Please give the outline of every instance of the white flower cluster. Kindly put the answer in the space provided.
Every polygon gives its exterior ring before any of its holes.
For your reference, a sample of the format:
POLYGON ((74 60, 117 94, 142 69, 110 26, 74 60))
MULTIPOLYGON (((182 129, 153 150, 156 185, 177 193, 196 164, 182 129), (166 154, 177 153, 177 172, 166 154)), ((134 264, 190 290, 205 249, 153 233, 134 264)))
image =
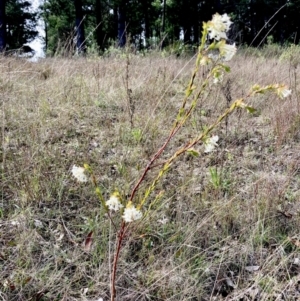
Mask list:
POLYGON ((208 22, 208 30, 210 39, 220 40, 221 39, 227 39, 227 37, 226 32, 229 30, 232 23, 230 20, 229 16, 227 14, 219 15, 218 13, 214 15, 212 20, 208 22))
POLYGON ((140 210, 136 209, 132 204, 131 206, 127 206, 124 211, 123 216, 122 216, 125 222, 132 222, 141 218, 142 218, 142 214, 140 210))
POLYGON ((285 98, 291 95, 292 91, 288 89, 285 85, 278 87, 276 92, 279 97, 281 98, 285 98))
POLYGON ((205 141, 205 151, 203 152, 207 153, 212 152, 215 148, 216 147, 218 146, 217 141, 218 143, 219 137, 216 135, 209 138, 205 141))
POLYGON ((121 203, 119 199, 116 195, 113 194, 107 202, 106 200, 106 205, 108 206, 109 210, 112 210, 117 211, 124 207, 121 203))
MULTIPOLYGON (((129 202, 124 210, 122 217, 123 218, 125 222, 132 222, 141 218, 142 218, 142 212, 134 207, 131 202, 129 202)), ((106 201, 106 204, 109 210, 112 210, 117 211, 123 208, 124 207, 121 203, 117 193, 115 193, 108 199, 110 200, 106 201)))
POLYGON ((85 168, 76 166, 77 165, 73 165, 72 170, 72 172, 71 170, 73 176, 80 182, 87 182, 88 180, 88 178, 84 172, 85 172, 85 168))
MULTIPOLYGON (((220 58, 225 61, 231 60, 237 50, 235 44, 231 45, 226 43, 227 37, 227 33, 229 30, 232 23, 228 15, 227 14, 219 15, 218 13, 213 16, 212 20, 207 23, 208 38, 218 41, 210 50, 208 56, 211 60, 215 61, 220 58), (216 53, 217 50, 217 55, 216 53)), ((207 64, 207 60, 203 59, 200 61, 203 65, 207 64)))
POLYGON ((232 59, 232 58, 235 54, 237 50, 235 44, 232 45, 226 44, 225 40, 223 40, 218 43, 219 45, 220 56, 222 57, 224 61, 228 61, 232 59))

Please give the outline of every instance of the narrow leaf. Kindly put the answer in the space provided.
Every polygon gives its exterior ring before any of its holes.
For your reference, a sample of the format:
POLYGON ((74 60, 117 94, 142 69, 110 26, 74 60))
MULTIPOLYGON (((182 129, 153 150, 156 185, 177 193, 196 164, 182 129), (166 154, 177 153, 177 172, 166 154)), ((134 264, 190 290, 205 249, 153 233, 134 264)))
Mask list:
POLYGON ((248 113, 252 114, 256 112, 257 110, 255 108, 248 106, 245 107, 248 112, 248 113))
POLYGON ((194 149, 189 149, 188 148, 187 153, 193 156, 194 157, 199 157, 199 152, 194 149))

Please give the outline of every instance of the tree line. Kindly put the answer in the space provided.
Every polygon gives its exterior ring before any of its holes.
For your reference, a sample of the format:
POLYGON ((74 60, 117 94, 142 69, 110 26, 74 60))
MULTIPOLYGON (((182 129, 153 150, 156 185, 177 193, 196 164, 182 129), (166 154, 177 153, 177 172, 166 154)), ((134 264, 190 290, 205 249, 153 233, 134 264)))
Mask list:
POLYGON ((174 45, 179 42, 185 45, 197 45, 201 37, 202 22, 207 21, 217 12, 221 14, 226 13, 230 15, 234 23, 230 33, 230 39, 240 44, 259 46, 269 42, 284 44, 289 42, 297 44, 299 40, 300 20, 298 13, 300 6, 300 0, 143 0, 43 0, 37 12, 32 12, 30 2, 26 0, 0 0, 0 51, 6 51, 20 48, 37 36, 36 24, 38 19, 43 19, 45 34, 45 52, 50 55, 63 52, 68 53, 73 52, 84 53, 92 50, 101 53, 110 46, 123 47, 127 44, 137 49, 161 48, 174 45))

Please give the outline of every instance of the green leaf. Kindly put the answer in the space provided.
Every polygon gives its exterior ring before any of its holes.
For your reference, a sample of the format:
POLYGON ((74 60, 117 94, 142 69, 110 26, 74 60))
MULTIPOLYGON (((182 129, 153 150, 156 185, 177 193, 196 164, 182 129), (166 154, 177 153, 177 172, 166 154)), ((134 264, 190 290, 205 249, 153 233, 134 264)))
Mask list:
POLYGON ((230 73, 230 69, 231 70, 229 66, 225 65, 222 64, 221 66, 223 67, 224 71, 228 73, 229 71, 230 73))
POLYGON ((257 111, 255 108, 248 106, 245 107, 248 112, 249 113, 253 114, 254 113, 257 111))
POLYGON ((262 88, 257 84, 256 84, 252 86, 252 91, 258 91, 262 88))
POLYGON ((180 109, 177 116, 176 120, 178 121, 182 120, 181 119, 185 114, 185 109, 184 108, 180 108, 180 109))
POLYGON ((186 91, 186 97, 189 97, 191 95, 192 91, 189 87, 186 91))
POLYGON ((199 157, 199 152, 194 149, 189 149, 188 148, 187 153, 193 156, 194 157, 199 157))
POLYGON ((230 70, 231 70, 229 66, 225 66, 224 69, 226 72, 230 72, 230 70))

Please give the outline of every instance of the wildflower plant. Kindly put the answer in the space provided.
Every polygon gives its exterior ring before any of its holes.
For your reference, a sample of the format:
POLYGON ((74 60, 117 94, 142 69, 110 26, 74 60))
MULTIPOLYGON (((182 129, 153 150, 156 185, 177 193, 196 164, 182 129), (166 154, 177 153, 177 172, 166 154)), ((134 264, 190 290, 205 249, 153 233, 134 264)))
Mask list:
POLYGON ((230 68, 225 63, 233 58, 237 50, 235 44, 228 44, 227 39, 228 32, 232 23, 229 16, 226 14, 221 15, 215 14, 210 22, 203 23, 202 37, 200 47, 199 45, 194 69, 186 89, 184 99, 169 133, 161 147, 157 150, 143 170, 139 178, 126 199, 117 192, 114 192, 106 201, 93 173, 91 167, 86 164, 82 167, 73 166, 72 171, 75 178, 80 182, 86 182, 88 179, 87 174, 89 174, 97 195, 102 205, 105 209, 115 228, 116 232, 116 243, 114 259, 111 265, 111 301, 114 301, 116 297, 116 291, 115 287, 118 262, 123 243, 129 228, 137 221, 141 219, 148 214, 154 204, 160 200, 162 195, 160 192, 154 199, 148 200, 163 177, 170 169, 174 161, 184 154, 190 153, 199 157, 199 153, 194 147, 199 144, 204 144, 204 153, 209 153, 215 150, 218 146, 219 136, 211 134, 219 124, 238 108, 245 109, 250 113, 256 110, 247 104, 247 100, 251 97, 257 94, 263 94, 269 92, 273 92, 281 98, 287 97, 292 93, 284 84, 272 84, 265 86, 254 85, 246 96, 236 100, 211 124, 206 126, 204 130, 191 139, 187 139, 184 146, 180 147, 172 154, 168 158, 164 158, 164 164, 157 164, 158 160, 172 139, 180 130, 193 113, 201 97, 207 90, 210 84, 217 84, 222 81, 225 74, 230 72, 230 68), (143 185, 145 191, 139 191, 142 183, 146 183, 146 175, 157 166, 161 166, 151 183, 147 185, 143 185), (208 69, 207 75, 202 82, 196 83, 196 76, 202 67, 208 69))

